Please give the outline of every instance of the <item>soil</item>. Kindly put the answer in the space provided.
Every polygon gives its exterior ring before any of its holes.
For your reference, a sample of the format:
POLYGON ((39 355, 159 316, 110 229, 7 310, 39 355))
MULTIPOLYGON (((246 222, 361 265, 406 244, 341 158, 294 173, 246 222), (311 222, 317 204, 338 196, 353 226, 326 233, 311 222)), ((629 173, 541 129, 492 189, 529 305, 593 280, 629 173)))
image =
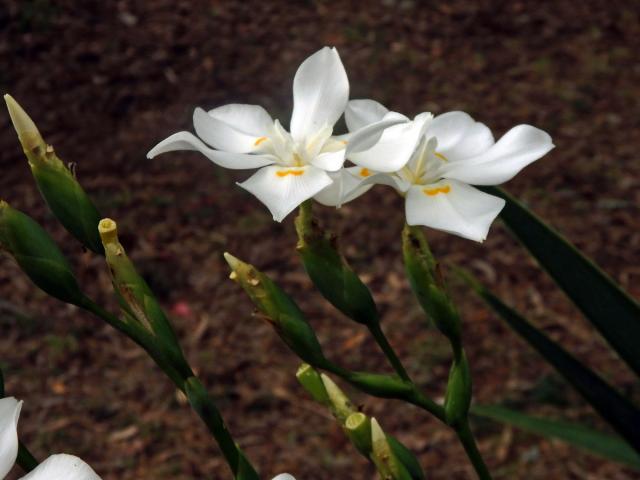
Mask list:
MULTIPOLYGON (((281 343, 268 324, 255 317, 243 291, 229 279, 222 253, 226 250, 266 271, 295 297, 317 331, 328 356, 351 368, 389 371, 384 359, 362 327, 344 318, 315 292, 296 255, 292 216, 279 225, 255 199, 234 184, 249 174, 220 169, 196 153, 171 153, 147 161, 144 154, 160 140, 179 130, 190 129, 194 106, 210 108, 232 102, 260 104, 286 124, 292 107, 291 85, 294 72, 303 59, 324 45, 337 46, 350 78, 352 98, 373 98, 404 114, 464 110, 491 127, 497 137, 520 122, 536 125, 552 134, 556 148, 505 187, 563 233, 636 298, 640 297, 640 117, 639 4, 626 1, 479 1, 421 2, 409 0, 353 1, 97 1, 5 0, 0 8, 0 90, 9 92, 25 107, 63 160, 76 163, 77 176, 105 216, 117 219, 123 244, 170 314, 188 357, 215 398, 235 438, 266 479, 286 470, 300 479, 373 479, 376 472, 356 453, 328 413, 314 403, 294 379, 299 360, 281 343)), ((142 350, 102 322, 42 294, 6 256, 0 258, 0 360, 9 394, 25 400, 19 428, 20 437, 41 460, 54 451, 73 453, 88 461, 104 479, 156 479, 229 478, 229 471, 205 428, 142 350)), ((608 431, 592 410, 557 374, 450 274, 452 264, 472 270, 491 289, 632 398, 640 399, 639 383, 588 323, 498 221, 483 245, 429 230, 430 245, 443 264, 464 317, 464 336, 479 404, 511 404, 529 413, 579 422, 608 431)), ((382 186, 340 209, 316 209, 324 224, 339 233, 346 256, 372 289, 383 316, 384 329, 412 375, 435 398, 441 400, 450 360, 447 343, 424 319, 404 276, 398 245, 403 219, 401 198, 382 186)), ((638 473, 560 443, 487 421, 474 421, 473 428, 495 479, 633 479, 638 473)), ((0 197, 42 222, 69 256, 86 291, 109 309, 117 310, 103 260, 87 252, 56 222, 40 198, 6 113, 0 115, 0 197)), ((422 412, 395 401, 370 398, 343 385, 354 401, 415 452, 430 479, 469 479, 475 477, 453 433, 422 412)))

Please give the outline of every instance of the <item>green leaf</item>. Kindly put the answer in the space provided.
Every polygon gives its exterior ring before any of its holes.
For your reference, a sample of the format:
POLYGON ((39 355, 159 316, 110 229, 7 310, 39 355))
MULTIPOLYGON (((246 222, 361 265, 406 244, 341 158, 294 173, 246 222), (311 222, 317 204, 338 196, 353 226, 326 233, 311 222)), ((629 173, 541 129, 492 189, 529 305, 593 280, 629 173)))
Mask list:
POLYGON ((483 191, 504 198, 507 203, 500 216, 508 227, 517 238, 530 252, 629 366, 640 376, 640 349, 637 344, 640 337, 640 305, 628 295, 608 276, 557 232, 552 229, 520 203, 501 189, 494 187, 484 187, 483 191))
POLYGON ((580 362, 563 348, 540 331, 517 312, 506 305, 498 298, 489 291, 467 275, 467 279, 478 293, 496 312, 504 320, 551 364, 588 401, 604 420, 608 422, 636 451, 640 452, 640 411, 599 376, 580 362))
POLYGON ((490 405, 476 405, 471 410, 473 414, 509 424, 529 432, 552 438, 556 438, 582 449, 616 462, 623 463, 640 470, 640 455, 633 450, 628 444, 618 437, 587 428, 583 426, 562 421, 536 417, 503 407, 490 405))

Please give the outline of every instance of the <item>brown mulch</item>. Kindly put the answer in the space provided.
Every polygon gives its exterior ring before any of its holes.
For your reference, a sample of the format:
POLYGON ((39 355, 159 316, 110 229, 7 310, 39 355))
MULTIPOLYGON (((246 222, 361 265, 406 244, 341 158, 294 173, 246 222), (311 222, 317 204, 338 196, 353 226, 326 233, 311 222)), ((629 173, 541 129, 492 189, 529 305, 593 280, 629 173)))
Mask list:
MULTIPOLYGON (((212 107, 231 102, 259 104, 286 123, 291 109, 291 81, 299 62, 323 45, 337 45, 350 78, 353 98, 371 97, 402 113, 463 109, 501 134, 517 123, 530 123, 549 131, 558 147, 507 186, 580 248, 635 297, 640 297, 640 116, 639 5, 619 0, 574 2, 475 1, 423 2, 409 0, 353 1, 95 1, 7 0, 0 7, 0 89, 11 93, 30 113, 63 159, 77 163, 77 175, 103 212, 118 221, 124 245, 171 314, 189 358, 215 397, 235 437, 265 478, 286 470, 300 479, 371 479, 375 475, 324 411, 313 403, 293 378, 298 363, 267 325, 251 317, 251 308, 238 286, 230 281, 221 253, 227 250, 265 270, 294 295, 314 325, 329 356, 353 368, 386 371, 385 361, 363 329, 343 318, 314 292, 295 254, 292 218, 275 225, 264 207, 233 184, 248 174, 224 171, 196 154, 175 152, 147 161, 145 151, 172 132, 189 128, 194 106, 212 107)), ((9 394, 25 400, 19 435, 38 457, 65 451, 85 458, 104 479, 165 478, 229 478, 228 469, 201 423, 137 346, 94 318, 47 297, 30 284, 8 257, 0 257, 0 360, 9 394)), ((446 342, 426 324, 403 275, 398 239, 403 220, 400 199, 382 187, 339 210, 318 210, 325 223, 340 233, 348 258, 370 285, 383 314, 385 330, 413 375, 439 399, 450 359, 446 342)), ((496 292, 631 397, 640 398, 639 383, 498 221, 483 245, 429 230, 433 251, 446 264, 468 267, 496 292)), ((479 403, 510 402, 529 412, 576 421, 606 429, 589 407, 527 346, 471 295, 466 286, 450 279, 464 315, 466 342, 479 403)), ((495 479, 633 479, 632 471, 564 445, 486 421, 473 424, 495 479)), ((101 259, 84 252, 48 213, 34 185, 6 114, 0 115, 0 196, 42 222, 72 259, 81 283, 91 295, 115 310, 107 273, 101 259)), ((474 476, 454 435, 422 412, 394 401, 372 399, 346 388, 358 403, 415 452, 431 479, 466 479, 474 476)))

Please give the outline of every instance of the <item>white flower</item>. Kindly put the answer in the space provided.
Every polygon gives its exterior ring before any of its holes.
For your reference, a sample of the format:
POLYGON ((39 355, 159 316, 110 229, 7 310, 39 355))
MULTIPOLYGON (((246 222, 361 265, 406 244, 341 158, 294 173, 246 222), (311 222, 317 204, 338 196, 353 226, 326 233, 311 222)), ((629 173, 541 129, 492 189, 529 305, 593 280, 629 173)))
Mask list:
POLYGON ((296 480, 293 476, 287 473, 282 473, 284 474, 280 474, 273 478, 272 480, 296 480))
MULTIPOLYGON (((87 464, 77 457, 65 454, 57 454, 49 457, 31 472, 20 480, 100 480, 99 476, 87 464)), ((0 480, 4 479, 13 466, 17 457, 18 447, 17 425, 21 408, 23 402, 10 397, 0 399, 0 480)))
POLYGON ((384 116, 349 136, 337 137, 332 136, 334 124, 343 113, 348 101, 349 85, 346 73, 336 49, 325 47, 309 57, 300 65, 294 79, 293 88, 294 106, 290 124, 292 132, 288 132, 261 107, 256 105, 230 104, 206 112, 197 107, 193 118, 195 131, 201 139, 186 131, 176 133, 158 144, 147 155, 150 159, 161 153, 178 150, 197 150, 222 167, 233 169, 260 168, 254 175, 238 185, 250 192, 266 205, 276 221, 281 221, 302 202, 313 197, 334 182, 330 172, 338 172, 344 164, 345 154, 369 148, 378 138, 383 128, 403 120, 395 114, 384 116))
MULTIPOLYGON (((409 225, 422 225, 452 233, 476 241, 484 240, 491 224, 505 204, 504 200, 480 191, 470 185, 496 185, 508 181, 527 165, 542 157, 554 147, 551 138, 546 132, 529 125, 519 125, 511 129, 496 143, 488 127, 462 112, 449 112, 433 118, 430 114, 420 114, 413 120, 387 128, 383 133, 378 143, 368 150, 351 154, 348 159, 358 166, 345 171, 354 178, 342 183, 350 186, 343 191, 343 201, 351 200, 364 192, 371 184, 385 184, 394 187, 405 197, 406 220, 409 225)), ((370 100, 355 100, 350 102, 345 113, 347 125, 350 130, 357 130, 368 124, 377 122, 389 113, 385 106, 370 100)))

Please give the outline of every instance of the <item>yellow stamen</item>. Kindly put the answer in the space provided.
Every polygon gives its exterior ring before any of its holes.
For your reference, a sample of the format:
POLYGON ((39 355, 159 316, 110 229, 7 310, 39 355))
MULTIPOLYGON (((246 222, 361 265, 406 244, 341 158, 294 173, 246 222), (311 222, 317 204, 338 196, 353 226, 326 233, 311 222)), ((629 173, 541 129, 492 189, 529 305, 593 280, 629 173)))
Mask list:
POLYGON ((371 172, 366 168, 362 168, 359 173, 361 177, 367 177, 371 175, 371 172))
POLYGON ((443 187, 438 187, 431 189, 423 189, 424 194, 429 196, 433 196, 437 195, 441 193, 448 194, 452 188, 448 185, 447 185, 443 187))
POLYGON ((256 146, 260 145, 261 143, 267 140, 267 138, 266 136, 262 136, 257 139, 254 144, 256 146))
POLYGON ((349 144, 348 143, 348 141, 344 140, 342 140, 341 143, 345 145, 349 144))
POLYGON ((299 176, 304 174, 304 170, 300 170, 289 169, 289 170, 276 171, 276 175, 280 177, 285 177, 288 175, 299 176))
POLYGON ((440 153, 436 152, 434 152, 435 156, 446 162, 448 162, 448 160, 445 156, 440 153))

